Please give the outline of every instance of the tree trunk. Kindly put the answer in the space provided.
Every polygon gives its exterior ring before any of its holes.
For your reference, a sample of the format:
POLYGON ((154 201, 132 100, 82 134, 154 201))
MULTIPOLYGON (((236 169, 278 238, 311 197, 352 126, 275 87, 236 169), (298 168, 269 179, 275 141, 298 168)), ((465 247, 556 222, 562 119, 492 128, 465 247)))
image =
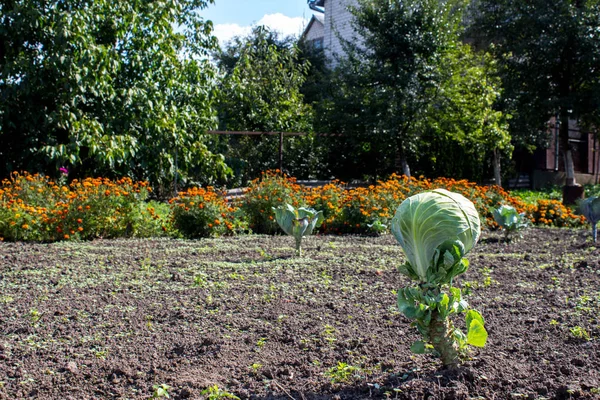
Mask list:
POLYGON ((569 113, 565 110, 561 110, 561 121, 559 129, 560 144, 564 162, 566 175, 566 186, 573 186, 576 184, 572 151, 569 142, 569 113))
POLYGON ((411 177, 410 167, 407 161, 403 146, 400 139, 398 137, 396 147, 396 151, 395 166, 397 171, 402 170, 403 175, 408 176, 406 177, 411 177))
POLYGON ((498 149, 495 148, 493 151, 493 162, 494 174, 495 184, 501 187, 502 186, 501 177, 501 157, 500 157, 498 149))

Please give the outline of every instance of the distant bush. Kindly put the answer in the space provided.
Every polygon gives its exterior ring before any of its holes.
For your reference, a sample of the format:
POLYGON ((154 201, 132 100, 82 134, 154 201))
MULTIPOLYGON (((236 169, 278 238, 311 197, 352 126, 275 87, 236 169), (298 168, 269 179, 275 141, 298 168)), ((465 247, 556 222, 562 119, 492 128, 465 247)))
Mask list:
MULTIPOLYGON (((89 178, 82 181, 75 180, 69 184, 53 181, 39 174, 13 173, 10 178, 3 181, 0 187, 0 237, 7 240, 23 240, 50 241, 70 239, 91 239, 100 237, 109 238, 141 235, 146 232, 154 236, 159 232, 150 225, 157 224, 157 219, 136 218, 138 214, 144 212, 145 200, 151 190, 146 182, 133 182, 128 177, 115 181, 103 178, 89 178)), ((165 221, 164 215, 158 219, 165 221)))
POLYGON ((305 205, 304 191, 303 187, 297 184, 295 178, 289 177, 277 170, 263 172, 260 178, 251 181, 248 188, 245 192, 244 197, 240 205, 241 210, 251 230, 255 233, 272 234, 281 230, 275 221, 273 208, 277 208, 287 203, 295 207, 297 207, 305 205))
POLYGON ((236 216, 237 207, 233 206, 224 198, 222 194, 217 192, 211 187, 205 188, 191 188, 184 192, 180 192, 178 196, 170 200, 174 228, 184 236, 190 238, 212 237, 235 234, 242 226, 241 222, 236 216))

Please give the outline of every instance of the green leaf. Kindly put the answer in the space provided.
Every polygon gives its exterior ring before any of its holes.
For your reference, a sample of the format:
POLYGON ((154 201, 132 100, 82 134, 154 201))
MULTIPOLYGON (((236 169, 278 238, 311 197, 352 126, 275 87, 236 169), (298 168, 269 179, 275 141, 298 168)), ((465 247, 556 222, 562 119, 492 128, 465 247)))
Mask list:
POLYGON ((412 319, 416 318, 417 314, 417 309, 415 306, 415 302, 413 297, 407 295, 407 289, 400 289, 398 292, 397 302, 398 306, 400 312, 406 316, 407 318, 412 319))
POLYGON ((468 321, 470 321, 467 325, 467 343, 473 346, 480 347, 484 347, 487 341, 488 334, 484 326, 483 320, 479 314, 480 313, 476 313, 480 318, 473 318, 468 321))
POLYGON ((411 345, 410 349, 413 353, 418 354, 424 354, 426 349, 426 345, 425 342, 421 341, 416 341, 411 345))
POLYGON ((485 322, 482 316, 478 311, 474 310, 469 310, 466 314, 465 318, 467 327, 470 326, 471 321, 476 320, 480 322, 484 326, 485 322))

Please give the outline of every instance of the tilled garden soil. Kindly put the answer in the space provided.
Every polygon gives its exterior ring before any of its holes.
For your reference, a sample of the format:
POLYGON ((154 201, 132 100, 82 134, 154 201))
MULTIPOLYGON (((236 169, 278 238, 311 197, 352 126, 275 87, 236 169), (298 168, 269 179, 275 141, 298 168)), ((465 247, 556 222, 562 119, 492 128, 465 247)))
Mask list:
POLYGON ((161 385, 173 399, 225 398, 228 393, 243 399, 354 399, 377 398, 420 399, 539 399, 600 398, 599 316, 600 312, 600 253, 585 230, 529 229, 520 241, 505 244, 497 232, 487 232, 469 257, 472 268, 455 282, 470 294, 467 300, 484 315, 489 336, 487 347, 471 350, 471 356, 458 371, 445 371, 433 356, 411 354, 409 346, 420 337, 407 319, 397 312, 395 290, 411 283, 395 270, 404 258, 393 237, 319 236, 306 239, 303 258, 292 257, 294 239, 287 237, 249 236, 193 241, 171 240, 99 240, 95 242, 43 244, 0 243, 0 399, 146 399, 164 394, 157 389, 161 385))

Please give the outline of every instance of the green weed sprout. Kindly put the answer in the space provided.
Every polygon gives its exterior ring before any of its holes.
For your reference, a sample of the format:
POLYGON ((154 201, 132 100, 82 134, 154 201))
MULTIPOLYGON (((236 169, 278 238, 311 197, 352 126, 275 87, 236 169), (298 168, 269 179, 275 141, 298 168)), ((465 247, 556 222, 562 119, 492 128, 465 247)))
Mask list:
POLYGON ((480 313, 469 308, 468 303, 462 298, 461 290, 452 286, 453 278, 465 272, 469 265, 468 260, 463 258, 476 244, 480 235, 480 221, 478 213, 472 202, 461 195, 442 189, 437 189, 409 197, 399 206, 391 223, 391 231, 402 247, 407 258, 407 262, 399 268, 400 272, 418 282, 417 286, 403 288, 398 291, 398 305, 400 312, 413 321, 412 325, 422 334, 423 339, 414 343, 410 348, 415 354, 432 353, 440 357, 445 367, 452 368, 457 367, 462 357, 466 356, 468 345, 483 347, 487 340, 487 332, 484 327, 484 320, 480 313), (466 313, 466 335, 451 322, 450 315, 466 313))
POLYGON ((162 398, 160 397, 170 398, 170 396, 167 390, 171 387, 165 384, 161 384, 159 385, 154 385, 153 388, 153 394, 151 398, 151 399, 162 398))
POLYGON ((317 211, 311 208, 304 208, 302 207, 297 209, 288 204, 286 204, 278 208, 273 208, 276 221, 285 233, 295 238, 296 255, 301 256, 301 242, 303 237, 311 234, 313 230, 321 225, 324 219, 322 211, 317 211))
POLYGON ((528 226, 528 222, 526 218, 524 213, 518 213, 514 207, 505 205, 501 205, 501 206, 493 211, 493 216, 497 224, 504 230, 505 240, 508 242, 512 233, 517 233, 521 231, 528 226))
POLYGON ((367 226, 377 235, 379 235, 384 234, 388 227, 379 220, 374 220, 372 224, 367 224, 367 226))
POLYGON ((597 240, 597 224, 600 220, 600 198, 593 196, 583 200, 580 204, 580 208, 582 213, 591 225, 592 227, 592 233, 594 244, 597 240))

